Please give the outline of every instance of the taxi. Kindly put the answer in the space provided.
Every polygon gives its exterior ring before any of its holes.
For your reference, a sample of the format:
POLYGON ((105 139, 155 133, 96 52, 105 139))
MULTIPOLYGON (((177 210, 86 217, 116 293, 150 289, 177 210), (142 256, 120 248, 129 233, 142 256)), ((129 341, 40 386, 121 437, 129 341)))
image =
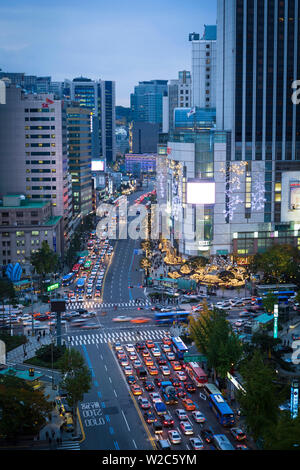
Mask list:
POLYGON ((156 367, 154 366, 149 366, 148 369, 150 375, 158 375, 158 371, 156 367))
POLYGON ((145 357, 144 360, 145 364, 148 368, 148 366, 153 366, 154 364, 152 359, 148 357, 145 357))
POLYGON ((171 361, 170 363, 173 369, 173 370, 178 371, 182 369, 182 368, 181 364, 177 361, 171 361))
POLYGON ((187 398, 183 398, 182 401, 184 408, 188 411, 194 411, 196 408, 195 404, 191 399, 187 398))
POLYGON ((141 388, 138 384, 132 384, 131 386, 131 390, 133 394, 133 395, 137 396, 138 395, 142 395, 143 392, 141 388))

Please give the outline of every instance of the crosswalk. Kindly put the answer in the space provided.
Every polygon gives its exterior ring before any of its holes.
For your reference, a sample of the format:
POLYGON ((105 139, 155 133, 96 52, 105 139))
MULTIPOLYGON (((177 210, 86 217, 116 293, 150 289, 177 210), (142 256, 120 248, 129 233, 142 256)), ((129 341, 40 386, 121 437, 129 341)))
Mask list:
POLYGON ((62 443, 58 446, 56 450, 80 450, 80 446, 79 442, 70 440, 64 440, 66 441, 62 441, 62 443))
POLYGON ((113 343, 117 341, 123 344, 128 344, 134 342, 138 340, 147 340, 158 341, 162 339, 169 331, 164 329, 155 330, 139 329, 131 330, 122 330, 110 332, 105 332, 89 334, 82 334, 78 335, 68 336, 68 343, 72 346, 77 346, 94 344, 113 343))
POLYGON ((68 302, 66 305, 66 309, 69 310, 75 310, 80 308, 91 309, 113 308, 117 305, 117 308, 121 308, 140 307, 138 306, 146 307, 152 305, 150 301, 148 299, 142 300, 137 300, 139 299, 135 300, 130 300, 127 302, 111 303, 102 303, 91 300, 91 301, 72 302, 68 302))

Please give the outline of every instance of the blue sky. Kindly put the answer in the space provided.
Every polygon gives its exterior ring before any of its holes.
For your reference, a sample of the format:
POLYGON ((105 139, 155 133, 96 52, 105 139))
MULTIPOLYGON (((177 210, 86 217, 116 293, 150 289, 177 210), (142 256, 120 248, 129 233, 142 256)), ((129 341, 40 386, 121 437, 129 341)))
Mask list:
POLYGON ((191 70, 191 45, 188 41, 188 34, 194 31, 202 34, 204 24, 216 24, 216 0, 148 0, 53 0, 49 2, 44 0, 10 0, 6 2, 0 2, 0 68, 5 71, 18 72, 42 76, 50 76, 57 81, 82 75, 93 79, 116 80, 116 105, 129 106, 130 94, 139 81, 155 79, 175 79, 179 70, 191 70))

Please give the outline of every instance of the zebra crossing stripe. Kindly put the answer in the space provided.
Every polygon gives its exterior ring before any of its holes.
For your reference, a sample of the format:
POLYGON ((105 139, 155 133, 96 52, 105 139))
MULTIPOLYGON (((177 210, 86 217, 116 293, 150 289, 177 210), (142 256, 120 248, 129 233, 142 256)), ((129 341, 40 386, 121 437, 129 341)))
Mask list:
POLYGON ((77 442, 72 441, 70 440, 66 440, 68 441, 63 441, 57 448, 57 450, 80 450, 80 444, 77 442))

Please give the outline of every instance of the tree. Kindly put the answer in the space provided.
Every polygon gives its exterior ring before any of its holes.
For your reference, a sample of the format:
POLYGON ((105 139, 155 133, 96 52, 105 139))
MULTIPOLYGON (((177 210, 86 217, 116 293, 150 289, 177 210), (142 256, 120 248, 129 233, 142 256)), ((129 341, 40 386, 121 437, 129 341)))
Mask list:
POLYGON ((66 350, 62 358, 57 362, 63 378, 60 384, 67 393, 67 401, 73 412, 75 434, 77 434, 77 411, 78 403, 83 400, 83 395, 90 390, 92 383, 91 374, 89 368, 85 365, 85 361, 80 352, 73 348, 66 350))
POLYGON ((6 300, 13 304, 16 300, 16 296, 14 286, 11 280, 7 278, 3 278, 1 279, 0 280, 0 301, 2 305, 4 311, 4 305, 6 300))
POLYGON ((251 358, 244 361, 239 370, 243 379, 243 387, 246 393, 239 391, 237 393, 237 399, 240 404, 242 413, 245 417, 246 424, 255 440, 262 438, 269 428, 277 423, 279 412, 279 405, 282 401, 282 397, 274 383, 276 377, 272 368, 264 363, 263 357, 260 351, 256 350, 251 358))
POLYGON ((251 265, 252 272, 262 271, 264 273, 263 282, 273 284, 289 282, 300 284, 300 270, 299 266, 300 258, 299 252, 297 248, 291 245, 283 244, 275 244, 265 252, 256 254, 251 265))
POLYGON ((279 416, 278 422, 269 427, 264 434, 263 438, 264 442, 264 450, 300 450, 300 416, 294 419, 290 415, 290 413, 286 411, 282 411, 279 416))
POLYGON ((14 376, 0 376, 0 408, 2 411, 2 418, 0 421, 0 434, 6 436, 7 439, 12 439, 16 440, 20 435, 29 435, 36 434, 46 421, 46 419, 53 406, 46 400, 50 397, 44 395, 42 391, 34 390, 31 385, 20 379, 14 376))
POLYGON ((56 269, 58 265, 58 259, 59 261, 58 255, 51 250, 47 242, 48 241, 43 240, 41 248, 31 255, 30 261, 36 272, 41 278, 41 279, 45 279, 46 274, 53 273, 56 269))
POLYGON ((204 300, 202 310, 199 314, 198 318, 191 316, 189 319, 188 329, 191 336, 194 341, 198 351, 206 355, 208 350, 208 346, 209 336, 213 326, 213 322, 217 315, 216 310, 210 310, 208 307, 206 302, 204 300))

